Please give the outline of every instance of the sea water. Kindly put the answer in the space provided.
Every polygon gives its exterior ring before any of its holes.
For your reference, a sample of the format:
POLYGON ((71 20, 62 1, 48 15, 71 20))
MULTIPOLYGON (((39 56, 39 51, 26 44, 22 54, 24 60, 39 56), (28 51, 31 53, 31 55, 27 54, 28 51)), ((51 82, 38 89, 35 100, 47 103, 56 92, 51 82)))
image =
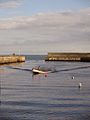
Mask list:
POLYGON ((76 62, 45 62, 41 57, 34 56, 32 60, 31 61, 31 56, 27 56, 28 59, 27 59, 25 63, 20 63, 1 66, 0 67, 0 120, 89 120, 90 118, 90 63, 76 62), (33 75, 31 71, 33 67, 38 66, 42 66, 43 65, 47 67, 47 66, 51 66, 55 67, 56 70, 57 71, 46 75, 44 74, 33 75), (78 87, 79 83, 82 83, 82 86, 80 88, 78 87), (15 68, 21 68, 19 69, 13 69, 15 68))

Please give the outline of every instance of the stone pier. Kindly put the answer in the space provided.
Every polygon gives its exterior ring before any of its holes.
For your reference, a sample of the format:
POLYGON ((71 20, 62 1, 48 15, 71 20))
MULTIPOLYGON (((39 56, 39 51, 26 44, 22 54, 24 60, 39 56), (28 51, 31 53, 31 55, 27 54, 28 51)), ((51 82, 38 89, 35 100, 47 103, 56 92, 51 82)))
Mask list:
POLYGON ((48 53, 47 58, 46 57, 45 61, 73 61, 86 62, 90 62, 90 53, 48 53))
POLYGON ((4 56, 0 56, 0 64, 5 64, 14 63, 21 62, 25 62, 25 56, 17 55, 2 55, 4 56))

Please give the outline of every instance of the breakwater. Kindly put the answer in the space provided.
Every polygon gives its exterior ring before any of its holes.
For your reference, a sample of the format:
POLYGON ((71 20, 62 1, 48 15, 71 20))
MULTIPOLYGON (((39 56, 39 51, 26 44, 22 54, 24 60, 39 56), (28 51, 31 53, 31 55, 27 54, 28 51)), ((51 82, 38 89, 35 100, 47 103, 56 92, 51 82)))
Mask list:
POLYGON ((14 63, 21 62, 25 62, 25 56, 17 55, 3 55, 5 56, 0 56, 0 64, 5 64, 14 63))
POLYGON ((86 62, 90 62, 90 53, 48 53, 47 57, 46 57, 45 61, 73 61, 86 62))

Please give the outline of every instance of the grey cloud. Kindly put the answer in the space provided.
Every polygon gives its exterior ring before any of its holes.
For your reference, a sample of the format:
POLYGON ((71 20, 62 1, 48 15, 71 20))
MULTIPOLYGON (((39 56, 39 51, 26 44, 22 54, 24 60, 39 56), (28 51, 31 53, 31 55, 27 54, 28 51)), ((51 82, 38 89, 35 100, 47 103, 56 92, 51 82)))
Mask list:
POLYGON ((23 0, 1 0, 0 3, 0 8, 14 8, 20 5, 23 0))
POLYGON ((24 17, 24 16, 12 18, 8 18, 0 20, 0 29, 30 29, 34 27, 47 28, 53 28, 51 29, 59 28, 63 29, 70 28, 72 27, 73 29, 73 25, 75 27, 79 27, 79 26, 83 28, 90 27, 90 8, 80 11, 76 12, 68 11, 70 12, 62 12, 50 13, 46 14, 42 13, 41 15, 41 13, 33 16, 24 17))
MULTIPOLYGON (((86 9, 85 9, 75 12, 72 11, 64 12, 46 13, 48 14, 40 13, 39 14, 29 17, 17 17, 0 20, 0 41, 3 46, 4 46, 5 41, 8 40, 9 42, 8 44, 9 48, 13 48, 13 46, 17 50, 21 49, 22 52, 34 52, 37 50, 38 53, 40 53, 40 51, 44 52, 53 51, 53 50, 57 52, 67 51, 85 52, 90 51, 90 8, 86 9)), ((0 48, 2 47, 1 45, 0 48)))

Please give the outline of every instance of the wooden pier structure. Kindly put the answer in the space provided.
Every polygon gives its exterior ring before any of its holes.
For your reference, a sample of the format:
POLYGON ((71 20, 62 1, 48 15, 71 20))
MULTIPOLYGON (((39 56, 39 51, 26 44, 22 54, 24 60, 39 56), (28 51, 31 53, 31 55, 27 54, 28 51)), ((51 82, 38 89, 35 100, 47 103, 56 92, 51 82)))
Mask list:
POLYGON ((46 61, 73 61, 76 62, 74 61, 78 62, 76 61, 81 62, 90 62, 90 53, 55 53, 52 52, 48 53, 48 54, 45 60, 46 61))

